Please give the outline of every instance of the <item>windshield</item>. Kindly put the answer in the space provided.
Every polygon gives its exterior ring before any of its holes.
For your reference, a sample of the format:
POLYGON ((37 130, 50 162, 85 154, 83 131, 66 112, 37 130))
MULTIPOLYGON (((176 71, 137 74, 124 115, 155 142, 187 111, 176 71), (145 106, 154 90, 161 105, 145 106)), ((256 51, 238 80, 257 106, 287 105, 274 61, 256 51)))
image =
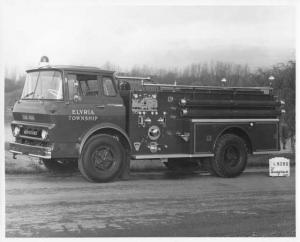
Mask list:
POLYGON ((37 71, 33 72, 29 72, 27 75, 21 99, 43 99, 58 100, 62 100, 63 98, 62 83, 62 79, 61 72, 57 71, 37 71))

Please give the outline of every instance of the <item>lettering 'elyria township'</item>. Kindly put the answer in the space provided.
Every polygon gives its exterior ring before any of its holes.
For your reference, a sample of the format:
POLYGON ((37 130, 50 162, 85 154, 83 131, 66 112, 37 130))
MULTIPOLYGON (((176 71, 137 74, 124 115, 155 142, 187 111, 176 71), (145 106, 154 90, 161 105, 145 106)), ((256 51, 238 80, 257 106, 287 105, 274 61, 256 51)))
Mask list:
POLYGON ((69 116, 69 120, 72 121, 95 121, 99 118, 96 116, 82 116, 76 115, 78 116, 69 116))
POLYGON ((91 109, 73 109, 72 111, 72 115, 95 115, 95 112, 91 109))

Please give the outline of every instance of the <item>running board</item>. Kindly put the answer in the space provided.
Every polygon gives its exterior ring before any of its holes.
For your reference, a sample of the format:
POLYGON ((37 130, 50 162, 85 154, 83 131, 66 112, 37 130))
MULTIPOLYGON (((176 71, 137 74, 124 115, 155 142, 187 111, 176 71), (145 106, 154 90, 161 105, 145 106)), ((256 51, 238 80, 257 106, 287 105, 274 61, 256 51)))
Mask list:
POLYGON ((202 153, 200 154, 162 154, 140 155, 132 155, 131 157, 134 159, 159 159, 176 158, 189 158, 206 157, 212 157, 215 155, 211 153, 202 153))

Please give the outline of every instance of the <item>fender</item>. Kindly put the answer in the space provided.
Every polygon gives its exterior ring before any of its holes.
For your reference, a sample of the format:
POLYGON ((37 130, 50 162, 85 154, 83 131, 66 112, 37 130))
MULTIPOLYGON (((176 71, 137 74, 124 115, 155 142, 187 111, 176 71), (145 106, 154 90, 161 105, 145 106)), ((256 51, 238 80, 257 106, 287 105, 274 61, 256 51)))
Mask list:
POLYGON ((130 151, 132 148, 132 146, 129 138, 126 132, 122 128, 115 124, 109 123, 102 123, 93 127, 84 135, 79 139, 79 143, 80 145, 79 150, 79 154, 81 154, 81 152, 85 143, 92 134, 98 131, 105 129, 112 129, 122 134, 126 139, 130 147, 130 151))
POLYGON ((215 146, 218 140, 227 130, 234 129, 240 130, 244 133, 245 133, 248 138, 250 143, 249 145, 252 146, 252 141, 248 132, 243 128, 237 125, 230 125, 232 126, 228 126, 223 129, 217 136, 214 141, 213 148, 214 151, 215 147, 215 146))

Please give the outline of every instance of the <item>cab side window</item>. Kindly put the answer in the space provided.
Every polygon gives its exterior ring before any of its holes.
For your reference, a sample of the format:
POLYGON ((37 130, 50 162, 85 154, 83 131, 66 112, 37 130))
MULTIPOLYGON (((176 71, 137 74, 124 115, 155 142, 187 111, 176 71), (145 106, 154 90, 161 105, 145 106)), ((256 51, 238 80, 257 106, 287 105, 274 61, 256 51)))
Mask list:
POLYGON ((91 77, 88 79, 83 80, 79 81, 79 90, 81 90, 81 95, 84 96, 98 96, 99 94, 99 89, 97 77, 95 76, 96 77, 91 77))
POLYGON ((99 86, 97 76, 97 75, 76 74, 75 74, 68 74, 68 80, 69 98, 71 99, 73 98, 75 94, 77 94, 83 97, 92 96, 98 96, 99 94, 99 86), (75 87, 75 82, 77 82, 78 86, 77 91, 75 87))
POLYGON ((103 91, 105 96, 116 96, 116 91, 114 86, 113 81, 111 77, 103 77, 102 81, 103 85, 103 91))

